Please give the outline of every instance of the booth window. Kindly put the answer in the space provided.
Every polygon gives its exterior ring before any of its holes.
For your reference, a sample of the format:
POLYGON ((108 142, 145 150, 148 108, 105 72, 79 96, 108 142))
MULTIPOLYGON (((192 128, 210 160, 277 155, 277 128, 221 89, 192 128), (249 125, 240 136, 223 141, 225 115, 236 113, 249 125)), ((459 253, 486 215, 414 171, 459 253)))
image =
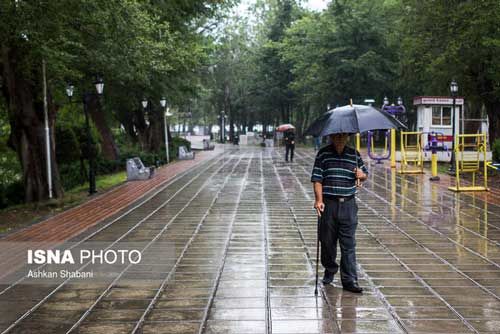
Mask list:
POLYGON ((447 107, 435 106, 436 107, 432 107, 432 125, 435 126, 450 126, 451 124, 451 107, 447 107))

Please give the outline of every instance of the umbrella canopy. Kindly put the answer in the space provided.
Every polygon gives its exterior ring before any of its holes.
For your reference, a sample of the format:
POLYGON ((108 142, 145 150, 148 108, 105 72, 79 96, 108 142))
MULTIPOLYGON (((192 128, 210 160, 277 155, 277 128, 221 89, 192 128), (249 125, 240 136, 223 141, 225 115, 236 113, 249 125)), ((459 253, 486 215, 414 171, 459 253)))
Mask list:
POLYGON ((346 105, 329 111, 315 120, 307 130, 306 134, 317 136, 325 136, 337 133, 360 133, 372 130, 379 130, 395 128, 405 128, 407 127, 391 115, 385 112, 370 106, 360 105, 346 105))
POLYGON ((293 130, 296 128, 293 125, 289 124, 281 124, 283 125, 279 125, 276 129, 276 131, 281 132, 290 131, 288 130, 293 130))

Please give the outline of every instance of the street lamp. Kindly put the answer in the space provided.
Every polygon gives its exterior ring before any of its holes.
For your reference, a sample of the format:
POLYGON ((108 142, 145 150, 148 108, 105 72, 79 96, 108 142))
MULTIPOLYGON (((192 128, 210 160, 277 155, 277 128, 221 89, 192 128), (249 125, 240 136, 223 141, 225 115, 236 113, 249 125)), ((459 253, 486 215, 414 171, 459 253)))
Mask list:
POLYGON ((148 100, 145 98, 143 98, 143 100, 141 102, 142 105, 144 110, 144 120, 147 126, 149 126, 149 116, 147 108, 149 103, 148 104, 148 100))
POLYGON ((172 115, 173 114, 169 113, 167 105, 167 101, 165 97, 162 97, 160 101, 160 105, 164 108, 164 129, 165 141, 166 153, 166 157, 167 165, 169 162, 169 151, 168 132, 168 128, 167 117, 172 115))
MULTIPOLYGON (((86 127, 88 156, 89 170, 89 196, 97 192, 96 187, 95 169, 95 165, 93 147, 93 142, 91 133, 90 124, 87 106, 91 97, 96 96, 98 97, 102 95, 104 87, 104 83, 101 77, 97 77, 94 83, 96 89, 96 93, 87 92, 83 93, 82 97, 83 107, 85 118, 86 127)), ((73 96, 74 92, 74 85, 69 82, 66 88, 66 93, 70 100, 73 96)))
POLYGON ((456 136, 455 131, 456 133, 456 110, 455 112, 456 104, 456 98, 458 91, 458 85, 454 79, 450 84, 450 92, 452 96, 453 101, 452 106, 452 140, 451 155, 449 173, 451 174, 455 174, 455 158, 456 136))

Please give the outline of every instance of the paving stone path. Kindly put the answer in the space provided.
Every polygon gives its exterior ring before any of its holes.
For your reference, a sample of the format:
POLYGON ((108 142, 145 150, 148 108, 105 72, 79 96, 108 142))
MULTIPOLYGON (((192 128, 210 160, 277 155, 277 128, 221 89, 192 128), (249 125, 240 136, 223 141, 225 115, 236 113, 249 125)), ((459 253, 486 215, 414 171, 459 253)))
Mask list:
MULTIPOLYGON (((362 296, 343 291, 336 276, 333 285, 320 286, 320 296, 314 296, 317 219, 312 208, 314 194, 309 180, 314 154, 312 150, 298 149, 295 163, 285 163, 281 151, 273 149, 249 148, 228 149, 212 156, 169 181, 169 185, 159 187, 154 195, 121 211, 119 216, 95 223, 69 240, 80 242, 79 247, 95 241, 113 248, 132 242, 140 243, 143 251, 141 264, 113 268, 115 275, 106 280, 63 279, 35 282, 29 279, 5 283, 0 288, 0 333, 282 333, 500 333, 500 206, 480 195, 455 194, 446 190, 445 183, 431 184, 425 176, 402 176, 381 165, 371 165, 369 179, 358 193, 359 218, 357 249, 361 285, 366 289, 362 296)), ((104 270, 97 266, 89 265, 93 270, 104 270)))

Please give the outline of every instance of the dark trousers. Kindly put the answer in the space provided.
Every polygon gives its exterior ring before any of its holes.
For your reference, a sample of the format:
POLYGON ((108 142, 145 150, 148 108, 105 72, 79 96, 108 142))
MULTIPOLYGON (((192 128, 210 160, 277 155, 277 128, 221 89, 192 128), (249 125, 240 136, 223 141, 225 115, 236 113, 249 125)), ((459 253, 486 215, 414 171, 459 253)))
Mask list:
POLYGON ((337 240, 340 245, 341 253, 340 262, 340 274, 342 285, 348 285, 357 282, 356 258, 355 249, 356 242, 355 239, 355 233, 357 225, 357 214, 358 208, 354 197, 343 202, 333 199, 324 198, 325 207, 320 224, 321 258, 322 265, 330 272, 337 273, 339 269, 339 266, 336 261, 337 247, 337 240))
POLYGON ((290 161, 294 162, 293 161, 294 153, 294 149, 295 145, 293 144, 286 144, 286 149, 285 160, 288 161, 289 154, 290 152, 290 161))

